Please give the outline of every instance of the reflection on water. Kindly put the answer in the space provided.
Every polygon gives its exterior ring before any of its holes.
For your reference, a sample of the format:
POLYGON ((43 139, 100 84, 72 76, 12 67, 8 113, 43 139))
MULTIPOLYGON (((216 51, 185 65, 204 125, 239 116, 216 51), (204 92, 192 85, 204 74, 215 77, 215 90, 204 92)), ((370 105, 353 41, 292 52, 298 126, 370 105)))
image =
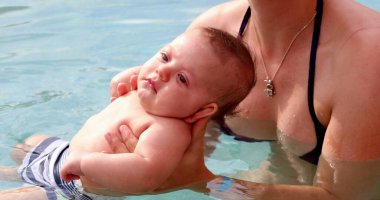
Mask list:
POLYGON ((297 155, 292 154, 282 148, 282 144, 275 142, 270 142, 270 148, 271 152, 268 156, 260 165, 257 169, 245 171, 241 171, 233 177, 239 179, 248 180, 261 183, 277 183, 281 184, 304 185, 312 185, 316 169, 316 166, 305 161, 300 159, 297 155))
MULTIPOLYGON (((270 181, 275 181, 276 185, 268 184, 261 184, 269 179, 254 179, 260 176, 266 178, 264 174, 257 174, 248 178, 249 182, 239 180, 235 180, 226 187, 226 179, 222 177, 217 178, 207 183, 207 187, 211 194, 222 199, 270 199, 276 200, 280 198, 283 193, 287 193, 287 197, 292 196, 292 199, 306 199, 328 199, 351 200, 380 200, 380 174, 379 169, 380 163, 380 159, 363 161, 344 161, 332 160, 321 157, 319 161, 319 165, 313 183, 307 183, 296 186, 298 183, 286 183, 292 185, 278 184, 278 174, 273 173, 273 179, 265 183, 274 183, 270 181), (297 187, 297 192, 290 192, 297 187), (257 181, 262 183, 259 184, 251 181, 257 181), (314 184, 317 187, 309 187, 314 184)), ((282 162, 283 166, 283 170, 288 170, 286 162, 282 162)), ((274 169, 267 168, 267 172, 274 169)), ((272 162, 275 165, 281 163, 272 162)), ((272 159, 269 157, 268 162, 272 159)), ((291 178, 289 175, 287 178, 291 178)))
MULTIPOLYGON (((305 161, 300 159, 298 155, 293 153, 284 147, 294 142, 292 138, 286 137, 278 141, 270 143, 271 152, 265 160, 261 162, 259 167, 255 169, 243 170, 235 174, 231 175, 231 177, 252 182, 296 185, 305 186, 315 185, 319 187, 326 188, 328 192, 334 194, 338 199, 347 200, 380 200, 380 170, 380 159, 364 161, 343 161, 327 159, 323 157, 320 158, 318 167, 305 161)), ((246 197, 250 199, 256 196, 245 189, 236 191, 240 194, 231 194, 231 197, 235 195, 246 197)), ((242 187, 247 183, 240 183, 239 181, 235 187, 242 187)), ((232 193, 235 191, 228 191, 232 193)))

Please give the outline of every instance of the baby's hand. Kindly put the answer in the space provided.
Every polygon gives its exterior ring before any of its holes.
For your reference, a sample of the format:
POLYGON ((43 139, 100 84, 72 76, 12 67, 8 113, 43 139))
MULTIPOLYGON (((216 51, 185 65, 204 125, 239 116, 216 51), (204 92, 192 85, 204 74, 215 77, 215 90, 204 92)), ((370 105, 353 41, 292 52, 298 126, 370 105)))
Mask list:
POLYGON ((83 174, 83 173, 81 170, 81 159, 82 157, 78 155, 70 154, 65 162, 62 167, 60 171, 60 175, 63 180, 67 182, 71 182, 70 181, 79 179, 83 174))
POLYGON ((115 100, 117 98, 126 94, 130 91, 138 89, 137 88, 137 80, 138 74, 136 69, 140 69, 138 68, 133 68, 121 72, 114 77, 112 79, 110 85, 111 102, 115 100))

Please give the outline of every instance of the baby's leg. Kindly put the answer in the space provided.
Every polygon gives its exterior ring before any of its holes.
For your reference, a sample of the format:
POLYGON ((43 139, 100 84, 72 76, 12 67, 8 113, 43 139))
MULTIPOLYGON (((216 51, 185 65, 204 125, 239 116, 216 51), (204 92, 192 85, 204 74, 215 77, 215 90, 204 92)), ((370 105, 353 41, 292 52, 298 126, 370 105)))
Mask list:
POLYGON ((12 150, 10 154, 11 154, 12 159, 16 162, 17 165, 21 165, 24 158, 29 151, 34 147, 44 140, 50 136, 47 135, 37 134, 29 137, 22 143, 17 144, 12 150))
MULTIPOLYGON (((48 135, 33 135, 28 138, 22 143, 20 143, 16 145, 12 148, 11 153, 10 152, 12 158, 16 163, 17 165, 21 165, 24 158, 29 151, 45 139, 49 137, 48 135)), ((18 173, 17 172, 17 167, 13 166, 0 166, 0 180, 7 181, 21 181, 21 179, 18 173)))
POLYGON ((22 181, 22 180, 17 172, 17 167, 13 166, 12 167, 8 166, 0 166, 0 180, 5 181, 22 181))
POLYGON ((48 199, 44 190, 37 186, 26 186, 18 188, 17 188, 0 191, 0 200, 46 200, 48 199))

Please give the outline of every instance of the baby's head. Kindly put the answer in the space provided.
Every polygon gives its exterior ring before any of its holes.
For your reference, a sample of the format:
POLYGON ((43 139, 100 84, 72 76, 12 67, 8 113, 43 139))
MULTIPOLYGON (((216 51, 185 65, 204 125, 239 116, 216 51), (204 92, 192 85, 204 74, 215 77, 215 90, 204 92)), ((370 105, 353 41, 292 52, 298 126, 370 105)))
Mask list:
POLYGON ((144 64, 140 71, 138 82, 138 93, 142 104, 148 113, 156 115, 168 117, 183 118, 189 122, 193 122, 203 117, 212 116, 213 119, 221 119, 224 115, 232 114, 236 106, 243 100, 255 83, 255 75, 253 62, 248 49, 242 42, 229 34, 219 30, 211 28, 201 28, 186 32, 178 37, 173 41, 162 49, 153 57, 144 64))

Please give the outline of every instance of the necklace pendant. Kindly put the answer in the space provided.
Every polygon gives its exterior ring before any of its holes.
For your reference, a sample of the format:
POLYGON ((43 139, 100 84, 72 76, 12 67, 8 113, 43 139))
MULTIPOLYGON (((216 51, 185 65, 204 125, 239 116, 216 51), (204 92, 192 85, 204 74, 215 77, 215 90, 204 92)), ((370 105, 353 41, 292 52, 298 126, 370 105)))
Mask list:
POLYGON ((266 83, 266 88, 264 89, 264 93, 269 97, 273 97, 275 94, 275 89, 273 83, 273 81, 268 78, 263 81, 266 83))

